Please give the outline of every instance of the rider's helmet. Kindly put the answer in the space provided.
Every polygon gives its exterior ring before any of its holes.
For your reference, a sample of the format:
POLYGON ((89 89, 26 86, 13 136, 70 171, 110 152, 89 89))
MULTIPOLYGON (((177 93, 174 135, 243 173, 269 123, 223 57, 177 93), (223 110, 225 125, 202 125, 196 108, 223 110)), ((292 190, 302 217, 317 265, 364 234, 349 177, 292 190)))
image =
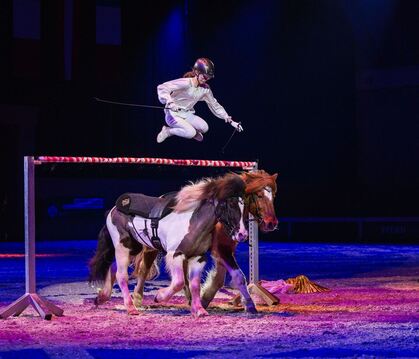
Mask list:
POLYGON ((214 77, 215 67, 213 62, 207 58, 198 58, 195 63, 193 67, 193 71, 196 76, 200 75, 201 74, 208 80, 214 77))

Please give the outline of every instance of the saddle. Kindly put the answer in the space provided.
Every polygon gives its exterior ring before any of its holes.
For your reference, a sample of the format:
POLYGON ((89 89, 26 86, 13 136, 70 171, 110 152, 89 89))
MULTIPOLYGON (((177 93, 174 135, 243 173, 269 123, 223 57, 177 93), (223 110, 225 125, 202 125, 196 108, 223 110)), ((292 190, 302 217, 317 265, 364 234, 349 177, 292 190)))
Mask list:
POLYGON ((132 217, 130 227, 134 228, 132 221, 134 216, 138 215, 144 218, 150 219, 152 232, 150 240, 156 249, 163 250, 160 239, 157 232, 159 220, 165 217, 173 211, 172 207, 175 205, 177 192, 171 192, 158 197, 153 197, 138 193, 126 193, 121 195, 116 202, 116 208, 121 212, 132 217))

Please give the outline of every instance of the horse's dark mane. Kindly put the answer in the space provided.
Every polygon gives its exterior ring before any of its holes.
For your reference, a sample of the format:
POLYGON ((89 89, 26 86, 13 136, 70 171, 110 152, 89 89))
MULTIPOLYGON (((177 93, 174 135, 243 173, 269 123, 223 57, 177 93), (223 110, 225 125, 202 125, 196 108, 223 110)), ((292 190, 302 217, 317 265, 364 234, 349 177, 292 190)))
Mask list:
POLYGON ((208 182, 203 188, 202 199, 211 199, 224 200, 230 197, 238 197, 244 194, 245 187, 245 183, 242 178, 238 175, 234 173, 229 173, 225 175, 208 182))
POLYGON ((234 173, 229 173, 225 175, 215 178, 205 178, 196 183, 192 183, 182 188, 176 197, 177 203, 173 210, 180 212, 189 210, 198 205, 200 201, 209 199, 224 200, 230 197, 236 197, 244 195, 245 183, 239 175, 234 173))

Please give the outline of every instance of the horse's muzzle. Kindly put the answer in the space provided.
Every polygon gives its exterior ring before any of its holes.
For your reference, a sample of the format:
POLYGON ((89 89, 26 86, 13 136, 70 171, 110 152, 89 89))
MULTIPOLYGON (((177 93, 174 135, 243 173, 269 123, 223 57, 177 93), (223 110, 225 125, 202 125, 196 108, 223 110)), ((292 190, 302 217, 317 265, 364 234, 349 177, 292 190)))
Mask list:
POLYGON ((276 230, 278 225, 278 219, 275 217, 271 217, 273 218, 264 219, 261 224, 260 227, 261 230, 265 232, 270 232, 276 230))
POLYGON ((237 233, 233 236, 233 239, 238 242, 245 242, 248 238, 248 232, 246 231, 241 231, 237 233))

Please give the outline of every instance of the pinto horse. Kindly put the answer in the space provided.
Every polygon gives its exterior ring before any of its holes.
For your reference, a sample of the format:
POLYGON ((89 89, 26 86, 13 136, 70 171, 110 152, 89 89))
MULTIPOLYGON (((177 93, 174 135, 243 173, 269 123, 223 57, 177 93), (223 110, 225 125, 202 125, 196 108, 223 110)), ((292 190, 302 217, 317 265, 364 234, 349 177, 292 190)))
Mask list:
MULTIPOLYGON (((175 293, 185 286, 185 276, 189 283, 189 288, 191 295, 191 314, 198 317, 208 314, 202 306, 200 298, 200 288, 201 274, 205 264, 205 254, 211 246, 211 239, 216 223, 223 223, 229 237, 243 238, 247 233, 245 228, 240 228, 242 213, 238 199, 244 195, 245 181, 237 174, 230 173, 214 179, 207 178, 196 183, 183 187, 176 196, 173 211, 160 220, 158 226, 158 237, 160 241, 160 248, 156 248, 155 242, 150 239, 149 230, 152 226, 150 219, 139 215, 126 214, 116 207, 112 208, 107 216, 105 225, 100 232, 96 252, 90 263, 90 281, 104 281, 104 285, 94 303, 99 304, 110 299, 115 276, 122 293, 125 306, 129 315, 135 315, 139 313, 130 295, 128 287, 128 267, 133 256, 142 251, 148 254, 148 260, 142 260, 150 268, 156 256, 157 250, 163 250, 166 254, 166 264, 171 276, 171 282, 169 287, 160 289, 156 296, 155 301, 160 302, 169 300, 175 293), (112 272, 112 263, 116 258, 116 277, 112 272), (186 267, 188 271, 187 277, 185 271, 186 267)), ((143 291, 139 280, 134 291, 134 299, 138 298, 138 291, 143 291)), ((151 201, 150 197, 142 196, 147 200, 151 201)), ((147 278, 147 272, 143 278, 147 278)))
MULTIPOLYGON (((222 223, 217 223, 212 240, 211 255, 214 260, 214 267, 208 274, 202 290, 202 304, 204 308, 207 308, 219 289, 224 285, 227 270, 232 279, 232 286, 238 289, 242 296, 242 301, 246 311, 250 313, 257 313, 255 305, 249 293, 245 276, 239 267, 234 255, 238 242, 226 234, 222 223)), ((251 213, 258 224, 259 229, 263 232, 269 232, 275 230, 278 224, 273 202, 277 191, 276 179, 278 174, 271 175, 262 170, 252 172, 243 172, 241 176, 246 185, 245 189, 244 204, 244 217, 248 219, 248 213, 251 213)))
MULTIPOLYGON (((256 313, 257 311, 254 303, 248 291, 246 279, 237 262, 234 255, 237 244, 247 239, 247 235, 232 237, 226 229, 224 224, 221 221, 216 224, 211 241, 211 255, 214 260, 214 267, 208 275, 202 289, 202 295, 201 302, 204 308, 207 308, 209 304, 215 296, 217 292, 224 284, 227 270, 232 277, 232 285, 240 291, 246 311, 250 313, 256 313)), ((277 190, 276 180, 277 174, 271 175, 262 170, 251 172, 243 172, 240 176, 245 183, 244 208, 242 208, 243 214, 242 218, 248 218, 250 212, 253 216, 257 223, 262 232, 269 232, 275 230, 278 224, 273 203, 277 190)), ((135 294, 135 303, 140 307, 143 295, 144 283, 149 277, 150 269, 153 268, 155 273, 156 264, 154 261, 158 252, 151 252, 144 250, 137 258, 134 272, 137 276, 138 289, 135 294)), ((191 294, 187 286, 185 286, 185 295, 191 303, 191 294)), ((186 284, 187 278, 184 279, 186 284)))

